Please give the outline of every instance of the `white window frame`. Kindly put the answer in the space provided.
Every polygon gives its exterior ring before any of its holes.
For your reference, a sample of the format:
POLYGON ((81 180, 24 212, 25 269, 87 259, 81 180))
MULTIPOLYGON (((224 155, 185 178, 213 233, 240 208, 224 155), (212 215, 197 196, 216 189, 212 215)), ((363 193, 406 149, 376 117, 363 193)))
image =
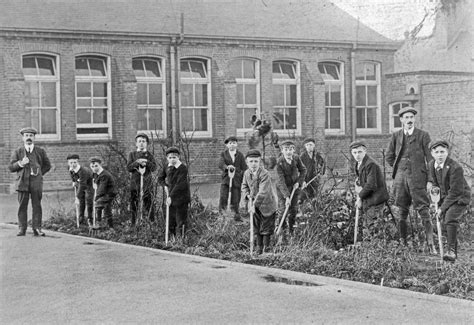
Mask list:
MULTIPOLYGON (((376 80, 355 80, 355 86, 365 86, 363 87, 372 86, 376 86, 377 92, 377 106, 373 108, 375 108, 377 113, 376 122, 376 128, 359 128, 355 125, 358 134, 366 134, 381 133, 381 72, 381 64, 377 62, 371 61, 363 61, 355 63, 358 65, 364 64, 369 64, 374 65, 376 70, 375 73, 376 80)), ((356 115, 359 108, 366 108, 369 106, 358 106, 356 101, 356 115)), ((366 90, 366 100, 367 98, 367 87, 366 90)))
MULTIPOLYGON (((272 92, 273 90, 273 85, 296 85, 296 125, 296 129, 273 129, 278 135, 287 136, 301 136, 301 102, 300 67, 300 62, 296 60, 290 59, 279 59, 272 61, 272 92), (273 78, 273 64, 279 62, 290 63, 295 64, 295 79, 273 78)), ((275 108, 272 102, 272 109, 270 118, 273 124, 273 112, 275 108)), ((276 108, 289 107, 287 106, 276 106, 276 108)))
POLYGON ((389 122, 390 128, 390 132, 394 132, 399 130, 403 127, 395 127, 394 125, 395 119, 399 120, 400 118, 398 114, 399 113, 394 113, 394 109, 396 105, 400 106, 400 109, 411 105, 410 102, 406 101, 398 101, 389 104, 389 110, 390 124, 389 122))
POLYGON ((318 72, 319 70, 319 64, 328 64, 337 65, 339 68, 339 80, 333 80, 324 78, 323 74, 321 74, 325 84, 325 99, 326 97, 326 86, 329 86, 329 90, 335 88, 339 88, 341 96, 340 100, 341 104, 340 107, 332 106, 326 106, 326 100, 325 103, 325 126, 326 124, 326 120, 330 121, 329 117, 327 113, 329 108, 340 108, 340 128, 325 128, 325 134, 344 134, 345 130, 345 80, 344 75, 345 77, 344 63, 339 61, 333 60, 325 60, 318 63, 318 72))
MULTIPOLYGON (((243 62, 246 61, 253 62, 255 69, 255 78, 235 78, 236 86, 241 85, 245 88, 244 85, 255 85, 256 91, 256 104, 236 104, 236 110, 243 109, 255 109, 256 116, 260 116, 261 112, 260 82, 260 61, 257 59, 246 57, 233 58, 232 62, 236 61, 240 61, 242 65, 240 69, 243 69, 243 62)), ((252 127, 244 128, 240 128, 236 127, 237 136, 243 136, 248 132, 252 131, 252 127)), ((245 101, 245 92, 244 94, 244 103, 245 101)), ((236 122, 237 124, 237 117, 236 122)))
MULTIPOLYGON (((22 70, 23 68, 23 58, 28 57, 34 56, 36 62, 36 58, 42 58, 51 59, 53 62, 55 76, 41 76, 39 72, 35 75, 24 75, 25 81, 25 87, 27 82, 40 82, 38 83, 46 82, 50 83, 55 82, 56 86, 55 88, 56 92, 56 106, 54 109, 56 110, 56 134, 41 134, 41 125, 38 129, 38 133, 35 138, 39 140, 50 141, 56 141, 61 139, 61 114, 60 91, 60 63, 59 56, 54 54, 42 52, 34 52, 30 53, 25 53, 21 56, 22 64, 22 70)), ((25 108, 32 111, 37 109, 40 115, 42 110, 50 110, 54 108, 44 108, 41 105, 41 100, 38 101, 40 106, 36 107, 27 107, 25 103, 25 108)), ((41 87, 39 87, 39 98, 41 98, 41 87)), ((39 123, 41 124, 41 117, 39 123)))
POLYGON ((137 133, 143 133, 147 134, 151 137, 156 136, 166 136, 166 120, 167 116, 166 111, 167 111, 166 98, 166 79, 165 81, 166 72, 165 68, 166 68, 165 60, 160 57, 140 56, 132 58, 132 63, 134 59, 135 60, 144 60, 157 61, 160 69, 161 75, 160 77, 136 76, 137 84, 137 99, 138 101, 138 84, 146 84, 148 88, 149 84, 161 84, 162 98, 161 97, 162 103, 161 105, 146 104, 139 104, 137 100, 137 114, 141 110, 146 110, 147 124, 150 124, 148 110, 162 110, 161 115, 162 121, 161 126, 161 130, 147 129, 138 129, 138 121, 137 124, 137 133))
MULTIPOLYGON (((180 132, 184 135, 188 137, 192 136, 193 137, 201 138, 206 137, 212 137, 212 100, 211 65, 211 60, 208 58, 196 56, 189 57, 184 57, 180 58, 178 68, 179 74, 179 78, 180 86, 187 84, 195 85, 200 84, 207 84, 207 106, 194 106, 191 108, 183 108, 181 97, 181 90, 179 98, 180 116, 180 132), (207 123, 208 129, 205 131, 183 130, 182 111, 188 109, 197 109, 195 108, 207 109, 207 123), (194 61, 193 60, 201 62, 204 60, 207 74, 207 78, 189 78, 181 76, 181 62, 184 60, 194 61)), ((193 116, 194 119, 194 113, 193 116)), ((193 123, 194 126, 194 120, 193 123)))
POLYGON ((76 70, 75 65, 78 58, 88 58, 101 59, 105 60, 106 76, 81 76, 75 75, 75 99, 76 119, 76 138, 79 140, 95 140, 112 139, 112 107, 111 100, 112 102, 111 89, 111 63, 110 57, 98 54, 81 54, 74 57, 74 73, 76 70), (77 87, 78 83, 85 83, 87 82, 94 84, 94 82, 101 83, 106 83, 107 87, 107 106, 106 104, 107 112, 107 123, 91 123, 87 124, 85 123, 81 124, 77 123, 77 114, 78 106, 77 87), (89 128, 102 128, 100 127, 109 129, 107 133, 99 134, 94 133, 86 134, 78 134, 77 129, 82 128, 86 129, 89 128))

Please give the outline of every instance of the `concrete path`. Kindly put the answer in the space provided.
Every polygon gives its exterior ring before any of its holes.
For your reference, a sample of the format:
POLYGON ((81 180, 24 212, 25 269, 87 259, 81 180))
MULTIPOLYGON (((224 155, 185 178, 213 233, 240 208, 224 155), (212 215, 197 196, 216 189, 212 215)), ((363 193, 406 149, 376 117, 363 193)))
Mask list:
POLYGON ((201 323, 207 324, 254 323, 381 324, 391 323, 408 324, 474 324, 474 304, 468 301, 436 296, 317 276, 179 254, 46 231, 47 237, 33 237, 29 229, 26 237, 16 237, 16 227, 0 223, 0 265, 1 273, 0 324, 115 324, 122 323, 149 324, 168 324, 201 323))

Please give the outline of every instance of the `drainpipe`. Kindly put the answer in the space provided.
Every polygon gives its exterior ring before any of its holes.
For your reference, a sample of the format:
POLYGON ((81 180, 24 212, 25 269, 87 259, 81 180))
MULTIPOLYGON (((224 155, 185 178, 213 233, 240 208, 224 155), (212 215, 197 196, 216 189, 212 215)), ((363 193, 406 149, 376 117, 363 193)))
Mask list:
POLYGON ((355 52, 357 48, 357 44, 353 43, 350 56, 351 64, 351 141, 355 141, 357 134, 356 130, 357 126, 357 120, 356 97, 356 79, 355 56, 355 52))
POLYGON ((179 64, 179 47, 184 41, 184 15, 185 14, 181 13, 181 28, 178 41, 175 36, 171 38, 170 49, 170 56, 171 78, 171 120, 172 140, 174 145, 176 143, 178 126, 177 115, 177 99, 179 100, 180 91, 179 72, 179 67, 176 66, 179 64))

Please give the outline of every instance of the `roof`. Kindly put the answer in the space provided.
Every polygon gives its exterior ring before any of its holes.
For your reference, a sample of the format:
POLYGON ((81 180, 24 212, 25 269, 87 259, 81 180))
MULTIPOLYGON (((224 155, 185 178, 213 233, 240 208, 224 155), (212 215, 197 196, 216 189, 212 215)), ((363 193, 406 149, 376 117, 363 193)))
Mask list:
POLYGON ((393 44, 392 41, 359 22, 353 17, 327 0, 153 0, 27 0, 1 0, 0 5, 0 30, 31 30, 79 32, 94 32, 175 35, 180 32, 180 15, 184 12, 184 35, 189 36, 198 36, 232 38, 285 39, 313 41, 375 43, 393 44))

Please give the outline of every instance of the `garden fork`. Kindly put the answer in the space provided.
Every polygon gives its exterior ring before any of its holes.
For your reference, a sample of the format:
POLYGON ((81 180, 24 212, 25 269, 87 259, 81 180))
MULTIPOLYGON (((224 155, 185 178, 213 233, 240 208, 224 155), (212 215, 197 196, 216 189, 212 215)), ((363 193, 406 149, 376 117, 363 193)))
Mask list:
POLYGON ((440 214, 438 210, 438 204, 440 200, 440 188, 435 186, 432 186, 430 190, 430 196, 431 200, 435 205, 435 212, 437 228, 439 247, 440 254, 442 263, 443 263, 443 257, 444 255, 442 238, 441 225, 440 220, 439 218, 440 214))

